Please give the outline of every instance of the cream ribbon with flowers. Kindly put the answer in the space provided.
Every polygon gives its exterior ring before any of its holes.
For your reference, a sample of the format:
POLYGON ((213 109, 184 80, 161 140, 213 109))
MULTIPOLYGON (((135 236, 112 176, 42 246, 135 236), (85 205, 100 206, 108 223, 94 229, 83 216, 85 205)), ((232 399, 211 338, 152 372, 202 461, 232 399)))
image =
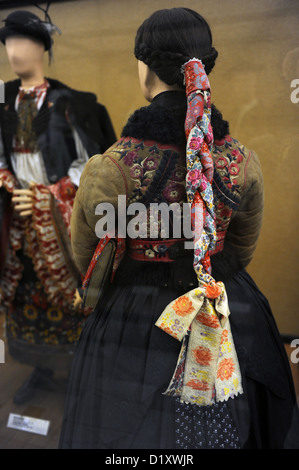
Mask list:
POLYGON ((216 401, 225 401, 243 392, 241 382, 241 375, 228 319, 230 313, 225 288, 221 281, 211 287, 203 283, 193 290, 180 297, 168 305, 156 323, 156 325, 178 340, 183 342, 175 372, 165 393, 166 395, 179 396, 181 401, 202 406, 211 405, 216 401))

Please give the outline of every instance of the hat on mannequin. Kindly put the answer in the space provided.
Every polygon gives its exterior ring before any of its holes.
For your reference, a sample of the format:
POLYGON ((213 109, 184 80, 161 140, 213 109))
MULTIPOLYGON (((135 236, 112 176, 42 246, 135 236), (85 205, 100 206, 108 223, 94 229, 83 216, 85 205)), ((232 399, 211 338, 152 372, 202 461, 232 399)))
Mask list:
POLYGON ((8 15, 6 19, 4 20, 5 26, 0 29, 0 39, 3 44, 5 44, 7 38, 14 36, 22 36, 38 40, 45 45, 45 51, 49 51, 50 58, 52 55, 52 47, 53 43, 52 34, 56 31, 61 32, 51 21, 49 15, 47 15, 47 21, 43 21, 36 15, 28 11, 18 10, 8 15))

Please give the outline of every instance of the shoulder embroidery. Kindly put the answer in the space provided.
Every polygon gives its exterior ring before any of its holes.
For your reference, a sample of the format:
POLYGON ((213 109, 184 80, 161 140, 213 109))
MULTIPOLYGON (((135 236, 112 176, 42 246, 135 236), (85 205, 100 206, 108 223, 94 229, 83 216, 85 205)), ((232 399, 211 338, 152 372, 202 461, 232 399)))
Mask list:
POLYGON ((214 145, 214 161, 215 165, 214 170, 214 177, 213 188, 221 201, 225 202, 228 206, 236 211, 240 202, 241 194, 243 187, 243 181, 244 175, 241 170, 243 167, 246 156, 244 149, 237 141, 229 136, 227 136, 223 143, 221 141, 221 146, 214 145))
POLYGON ((181 202, 185 200, 185 168, 184 161, 181 157, 179 149, 167 147, 151 141, 140 141, 136 139, 128 138, 123 138, 117 145, 115 150, 119 153, 120 159, 126 166, 130 167, 130 177, 135 183, 132 197, 130 198, 130 202, 136 201, 146 203, 148 199, 152 202, 157 202, 166 201, 170 203, 175 202, 181 202))

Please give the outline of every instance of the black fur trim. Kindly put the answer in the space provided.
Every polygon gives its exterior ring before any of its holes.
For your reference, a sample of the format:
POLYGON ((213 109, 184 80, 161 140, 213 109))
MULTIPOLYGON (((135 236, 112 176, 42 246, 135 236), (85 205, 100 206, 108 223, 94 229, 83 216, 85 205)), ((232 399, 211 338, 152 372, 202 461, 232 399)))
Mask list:
MULTIPOLYGON (((143 107, 135 111, 129 119, 122 132, 122 137, 132 137, 144 140, 151 140, 159 142, 163 144, 172 144, 182 146, 186 146, 186 140, 184 126, 187 106, 185 94, 181 92, 165 92, 158 95, 149 106, 143 107)), ((211 120, 215 140, 222 140, 229 132, 229 125, 227 121, 223 120, 221 112, 212 103, 211 120)))

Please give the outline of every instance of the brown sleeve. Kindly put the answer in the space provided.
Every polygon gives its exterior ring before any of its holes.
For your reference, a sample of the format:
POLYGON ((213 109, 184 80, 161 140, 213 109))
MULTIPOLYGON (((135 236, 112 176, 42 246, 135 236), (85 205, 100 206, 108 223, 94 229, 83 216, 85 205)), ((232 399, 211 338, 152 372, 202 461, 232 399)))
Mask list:
POLYGON ((96 247, 99 241, 96 231, 96 224, 103 215, 96 215, 96 207, 102 203, 111 203, 117 220, 118 196, 122 195, 126 196, 126 186, 124 176, 118 166, 116 161, 107 154, 102 155, 95 155, 88 161, 82 173, 78 190, 75 198, 71 221, 71 239, 73 252, 76 263, 82 275, 85 275, 96 247))
POLYGON ((241 202, 238 210, 232 219, 227 232, 225 244, 229 245, 233 252, 237 257, 239 262, 242 267, 246 267, 250 262, 253 256, 256 247, 262 224, 264 203, 264 195, 263 178, 261 166, 258 157, 256 153, 252 151, 249 155, 246 170, 243 193, 241 198, 241 202))

